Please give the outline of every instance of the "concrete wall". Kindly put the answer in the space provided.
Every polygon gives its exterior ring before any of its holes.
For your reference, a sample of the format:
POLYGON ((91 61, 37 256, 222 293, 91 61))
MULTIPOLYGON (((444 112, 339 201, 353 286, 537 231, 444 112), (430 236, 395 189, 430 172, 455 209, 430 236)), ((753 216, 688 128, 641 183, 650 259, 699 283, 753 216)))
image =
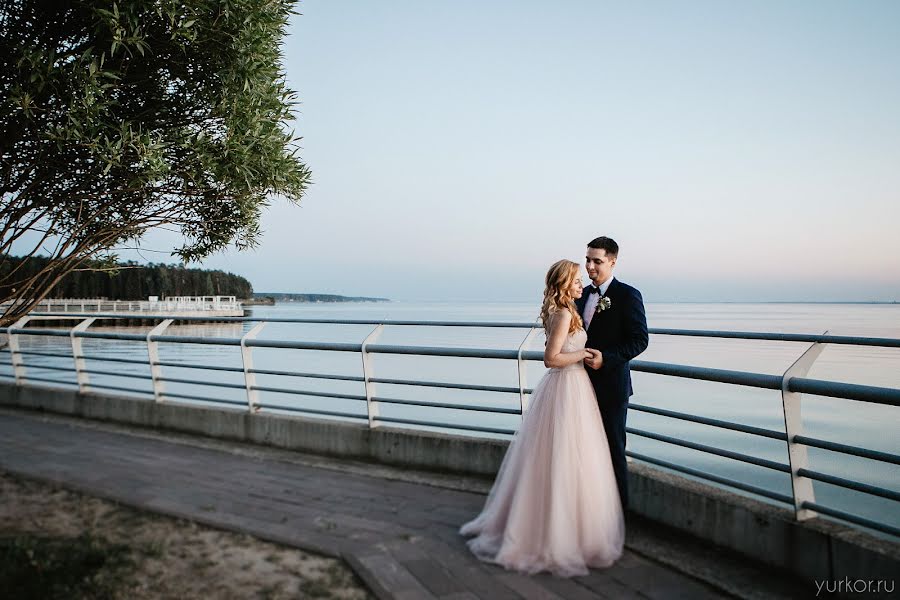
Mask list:
POLYGON ((431 470, 461 473, 489 477, 495 474, 505 453, 507 442, 385 427, 369 429, 368 425, 272 414, 263 412, 252 414, 245 410, 169 402, 157 403, 151 400, 98 393, 80 394, 74 391, 34 386, 20 387, 2 382, 0 386, 0 405, 33 409, 119 423, 197 434, 216 438, 255 443, 319 454, 360 459, 431 470))
MULTIPOLYGON (((267 445, 313 453, 366 460, 395 465, 489 477, 497 473, 508 442, 383 427, 370 430, 367 425, 262 413, 252 414, 240 409, 216 408, 96 394, 81 395, 76 392, 32 386, 21 387, 0 382, 0 405, 65 414, 100 420, 267 445)), ((798 524, 791 511, 634 462, 630 468, 630 511, 798 576, 808 581, 855 579, 893 580, 900 571, 900 545, 834 522, 815 519, 798 524)))

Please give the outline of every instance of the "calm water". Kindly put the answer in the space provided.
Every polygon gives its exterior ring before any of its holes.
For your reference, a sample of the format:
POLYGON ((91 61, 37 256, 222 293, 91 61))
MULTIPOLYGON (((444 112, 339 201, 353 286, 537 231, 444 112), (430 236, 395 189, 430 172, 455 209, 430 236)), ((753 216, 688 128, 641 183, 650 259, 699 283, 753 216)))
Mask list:
MULTIPOLYGON (((650 327, 835 334, 900 338, 900 305, 726 304, 649 304, 647 310, 650 327)), ((782 431, 784 426, 779 392, 634 372, 634 402, 782 431)), ((272 317, 487 321, 533 321, 537 315, 537 305, 505 303, 394 303, 386 304, 286 304, 252 308, 253 316, 272 317)), ((781 375, 808 346, 798 343, 651 336, 650 346, 640 359, 781 375)), ((806 435, 900 454, 900 411, 893 407, 804 395, 803 418, 806 435)), ((515 361, 376 355, 373 362, 378 377, 510 386, 518 385, 515 361)), ((900 388, 900 349, 857 347, 826 347, 808 375, 813 378, 900 388)), ((630 410, 628 425, 786 463, 784 443, 630 410)), ((789 494, 789 477, 763 468, 632 435, 628 443, 631 450, 789 494)), ((386 327, 378 343, 460 347, 517 348, 527 331, 514 329, 413 327, 386 327)), ((258 348, 253 350, 256 368, 361 376, 359 354, 258 348)), ((900 489, 900 467, 810 448, 810 468, 892 489, 900 489)), ((488 406, 518 406, 518 395, 400 386, 378 385, 378 396, 488 406)), ((900 511, 896 503, 816 482, 817 502, 900 526, 900 511)), ((449 423, 516 428, 519 417, 447 409, 382 405, 381 415, 449 423)), ((358 342, 372 330, 370 326, 269 323, 258 338, 358 342)), ((179 344, 160 344, 161 360, 241 367, 240 352, 237 348, 179 344)), ((365 415, 364 402, 264 392, 262 402, 281 406, 336 411, 365 415)), ((258 385, 305 390, 363 394, 362 383, 258 375, 258 385)), ((253 323, 172 325, 166 333, 239 338, 253 323)), ((85 355, 147 357, 145 345, 136 343, 84 340, 85 355)), ((197 385, 167 383, 168 391, 245 402, 244 391, 197 385)), ((164 375, 242 384, 242 375, 166 367, 164 375)), ((63 338, 36 337, 22 341, 26 348, 71 350, 63 338)), ((149 381, 94 375, 91 381, 149 391, 149 381)), ((89 368, 149 375, 148 367, 89 361, 89 368)), ((71 360, 26 356, 27 365, 71 365, 71 360)), ((538 363, 528 363, 528 387, 533 387, 545 369, 538 363)), ((74 382, 73 374, 33 369, 30 373, 74 382)), ((528 348, 542 350, 543 338, 540 334, 528 348)), ((127 331, 148 331, 134 326, 127 331)), ((11 373, 4 364, 0 373, 11 373)))

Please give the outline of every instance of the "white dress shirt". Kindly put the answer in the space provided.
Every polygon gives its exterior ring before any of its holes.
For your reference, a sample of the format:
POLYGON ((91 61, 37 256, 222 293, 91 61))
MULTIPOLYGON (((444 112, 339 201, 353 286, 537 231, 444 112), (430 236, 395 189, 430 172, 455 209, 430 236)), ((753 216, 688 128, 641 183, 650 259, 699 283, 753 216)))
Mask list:
MULTIPOLYGON (((589 294, 588 298, 585 304, 583 315, 584 329, 587 330, 594 315, 596 307, 599 301, 600 297, 605 295, 608 288, 613 278, 611 277, 599 285, 600 294, 589 294)), ((585 288, 586 292, 589 288, 585 288)))

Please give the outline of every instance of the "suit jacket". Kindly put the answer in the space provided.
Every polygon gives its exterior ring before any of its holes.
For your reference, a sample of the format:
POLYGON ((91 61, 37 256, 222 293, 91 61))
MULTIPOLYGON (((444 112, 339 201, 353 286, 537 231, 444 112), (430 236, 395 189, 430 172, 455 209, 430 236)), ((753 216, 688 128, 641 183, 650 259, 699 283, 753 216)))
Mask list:
MULTIPOLYGON (((586 347, 600 350, 603 355, 603 364, 599 371, 586 367, 595 389, 601 407, 606 402, 627 403, 633 391, 630 373, 630 361, 648 347, 649 337, 642 297, 638 290, 613 278, 607 290, 606 297, 610 298, 610 307, 594 315, 588 328, 586 347)), ((583 310, 589 294, 585 293, 576 303, 579 314, 583 315, 583 310)))

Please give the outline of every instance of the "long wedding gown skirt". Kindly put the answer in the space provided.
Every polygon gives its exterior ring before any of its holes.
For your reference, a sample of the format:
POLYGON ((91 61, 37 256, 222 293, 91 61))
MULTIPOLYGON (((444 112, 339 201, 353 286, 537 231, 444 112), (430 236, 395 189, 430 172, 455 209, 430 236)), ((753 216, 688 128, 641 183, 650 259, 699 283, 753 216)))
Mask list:
MULTIPOLYGON (((564 577, 588 574, 588 567, 608 567, 622 555, 625 532, 623 514, 605 433, 591 382, 581 362, 561 369, 549 369, 532 393, 530 407, 519 430, 512 440, 481 514, 461 527, 460 534, 476 536, 467 543, 478 558, 513 570, 530 573, 545 571, 564 577)), ((563 353, 585 348, 586 332, 579 330, 566 339, 563 353)))

